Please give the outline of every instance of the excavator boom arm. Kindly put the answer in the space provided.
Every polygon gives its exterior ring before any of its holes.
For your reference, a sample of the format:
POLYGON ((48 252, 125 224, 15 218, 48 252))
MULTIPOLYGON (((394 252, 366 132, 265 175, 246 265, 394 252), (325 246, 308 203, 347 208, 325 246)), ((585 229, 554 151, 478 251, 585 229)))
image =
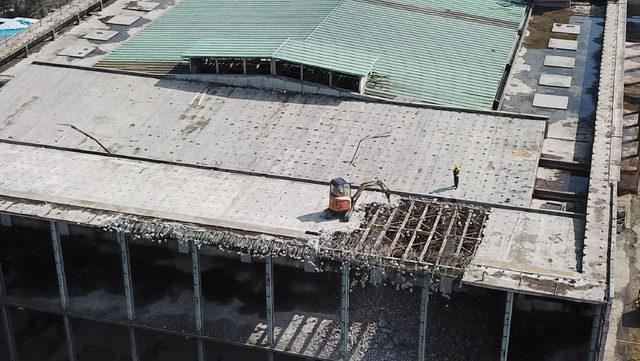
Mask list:
POLYGON ((364 191, 372 187, 373 186, 377 186, 384 192, 386 196, 388 201, 390 202, 390 191, 388 187, 380 180, 371 181, 362 183, 356 192, 352 197, 352 208, 355 208, 355 205, 360 197, 364 191))

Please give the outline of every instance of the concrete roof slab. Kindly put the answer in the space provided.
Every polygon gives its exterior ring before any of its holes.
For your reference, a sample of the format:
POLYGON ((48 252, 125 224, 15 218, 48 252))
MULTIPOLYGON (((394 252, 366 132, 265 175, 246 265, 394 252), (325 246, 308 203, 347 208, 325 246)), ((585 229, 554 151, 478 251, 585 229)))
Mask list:
POLYGON ((79 58, 84 58, 97 48, 98 47, 92 46, 71 46, 66 48, 59 52, 58 51, 58 55, 79 58))
POLYGON ((117 31, 103 30, 95 30, 83 36, 84 39, 101 41, 105 41, 109 40, 119 33, 117 31))
POLYGON ((578 42, 574 40, 570 40, 551 38, 548 43, 548 47, 553 49, 570 50, 577 50, 578 46, 578 42))
POLYGON ((572 77, 570 76, 558 75, 556 74, 542 73, 539 80, 539 85, 556 87, 565 88, 570 88, 571 86, 572 77))
POLYGON ((575 58, 571 57, 558 56, 550 55, 545 56, 544 65, 546 66, 564 68, 568 68, 573 69, 575 66, 575 58))
POLYGON ((576 24, 572 24, 554 23, 552 28, 552 32, 559 33, 573 34, 577 35, 580 33, 581 27, 580 25, 576 24))
POLYGON ((295 94, 275 94, 270 91, 224 87, 192 82, 165 80, 41 66, 35 66, 0 90, 0 126, 3 136, 22 141, 102 152, 98 144, 64 124, 71 124, 93 136, 116 154, 321 181, 341 176, 357 183, 379 178, 394 190, 524 206, 529 204, 545 125, 542 121, 484 114, 459 112, 295 94), (460 187, 454 190, 451 169, 456 162, 463 166, 460 187))
POLYGON ((548 108, 557 109, 567 109, 568 103, 568 96, 562 96, 543 94, 535 94, 533 104, 536 107, 548 108))
POLYGON ((107 24, 116 25, 130 26, 131 25, 140 19, 141 17, 137 16, 123 15, 116 15, 107 21, 107 24))

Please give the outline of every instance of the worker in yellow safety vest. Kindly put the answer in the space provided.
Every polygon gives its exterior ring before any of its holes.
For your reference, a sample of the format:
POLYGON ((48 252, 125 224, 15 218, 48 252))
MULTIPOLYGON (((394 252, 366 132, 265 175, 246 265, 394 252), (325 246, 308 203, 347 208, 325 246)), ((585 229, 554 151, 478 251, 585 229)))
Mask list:
POLYGON ((461 170, 460 166, 457 164, 456 163, 453 169, 454 185, 454 186, 457 190, 459 182, 459 178, 461 170))

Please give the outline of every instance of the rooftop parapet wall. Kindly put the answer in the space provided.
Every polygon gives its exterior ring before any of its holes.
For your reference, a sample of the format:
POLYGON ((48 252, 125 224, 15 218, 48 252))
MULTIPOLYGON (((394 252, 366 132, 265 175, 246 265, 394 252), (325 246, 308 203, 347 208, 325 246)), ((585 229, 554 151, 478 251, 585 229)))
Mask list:
POLYGON ((623 100, 623 85, 626 15, 627 0, 621 0, 617 2, 609 2, 606 15, 598 98, 593 146, 584 243, 583 270, 585 277, 601 283, 603 300, 609 297, 608 251, 615 245, 615 223, 613 219, 616 215, 615 199, 617 191, 616 183, 620 175, 619 169, 621 153, 623 100))

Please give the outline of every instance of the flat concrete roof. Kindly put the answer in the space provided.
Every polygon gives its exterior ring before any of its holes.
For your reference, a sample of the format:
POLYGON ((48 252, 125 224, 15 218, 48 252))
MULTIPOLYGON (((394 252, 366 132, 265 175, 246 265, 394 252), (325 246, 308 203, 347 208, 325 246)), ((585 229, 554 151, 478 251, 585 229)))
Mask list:
POLYGON ((466 112, 458 112, 325 97, 275 93, 269 91, 219 86, 212 84, 113 74, 103 72, 34 65, 0 89, 0 133, 3 139, 102 152, 99 145, 80 132, 72 129, 71 125, 99 140, 111 152, 115 154, 284 176, 324 182, 338 175, 356 183, 379 178, 395 191, 437 195, 459 199, 526 206, 530 203, 545 123, 540 120, 466 112), (462 168, 461 184, 457 190, 453 188, 452 169, 457 162, 462 168))
MULTIPOLYGON (((179 165, 154 163, 79 152, 12 144, 0 143, 0 211, 104 227, 117 218, 103 213, 148 217, 173 222, 180 222, 303 240, 315 239, 309 232, 352 231, 358 227, 363 213, 358 211, 350 223, 322 219, 321 213, 326 206, 328 186, 324 185, 193 168, 179 165)), ((462 281, 475 285, 507 289, 515 288, 525 292, 598 302, 601 292, 586 297, 582 289, 574 290, 568 286, 562 287, 562 293, 530 285, 526 279, 518 287, 502 284, 499 276, 492 280, 477 275, 487 271, 525 274, 537 281, 562 282, 557 280, 579 281, 586 287, 596 287, 583 280, 577 269, 581 260, 579 250, 584 222, 582 218, 531 212, 526 210, 491 208, 482 241, 462 281)), ((381 193, 366 191, 359 204, 387 201, 381 193)), ((398 203, 399 197, 392 197, 392 203, 398 203)))

